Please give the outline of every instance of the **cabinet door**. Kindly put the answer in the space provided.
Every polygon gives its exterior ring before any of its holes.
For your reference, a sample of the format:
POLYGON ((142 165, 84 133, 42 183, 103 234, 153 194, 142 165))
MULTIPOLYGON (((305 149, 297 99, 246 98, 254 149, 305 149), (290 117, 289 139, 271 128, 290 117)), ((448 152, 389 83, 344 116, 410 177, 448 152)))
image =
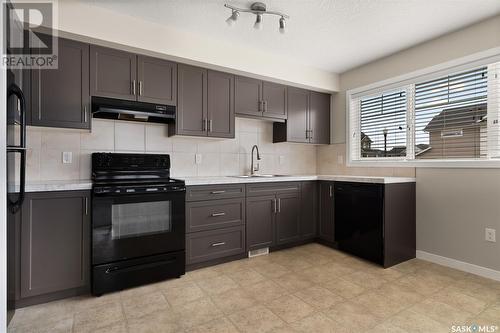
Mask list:
POLYGON ((330 100, 331 98, 329 94, 320 93, 316 92, 310 92, 310 105, 309 109, 310 119, 309 121, 310 125, 309 131, 310 142, 317 144, 330 144, 330 100))
POLYGON ((89 280, 89 272, 90 216, 89 212, 90 196, 89 191, 65 191, 63 192, 50 192, 28 193, 22 209, 21 230, 21 298, 29 297, 59 291, 86 286, 89 280))
POLYGON ((208 70, 208 104, 207 108, 208 112, 208 136, 226 138, 234 138, 235 136, 234 94, 234 76, 230 74, 208 70))
POLYGON ((91 45, 90 50, 90 91, 92 96, 97 96, 121 99, 130 100, 136 100, 137 86, 137 60, 136 55, 123 51, 91 45))
POLYGON ((290 193, 288 194, 279 194, 277 197, 276 231, 277 237, 277 245, 285 244, 300 240, 300 193, 290 193))
POLYGON ((247 235, 247 249, 251 250, 274 246, 274 233, 276 198, 273 194, 268 196, 248 197, 246 203, 246 211, 247 217, 246 221, 247 235))
POLYGON ((301 187, 301 210, 300 233, 302 239, 311 239, 316 237, 317 223, 317 196, 317 184, 316 180, 311 182, 302 182, 301 187))
POLYGON ((178 103, 176 119, 176 134, 182 135, 203 136, 207 136, 207 70, 202 68, 178 64, 178 103))
POLYGON ((58 58, 58 69, 48 70, 33 69, 31 72, 32 84, 31 113, 31 124, 35 126, 45 126, 56 127, 90 129, 89 82, 89 45, 82 43, 65 39, 58 38, 59 49, 58 58))
POLYGON ((263 116, 266 117, 272 118, 287 119, 287 88, 286 86, 269 82, 263 82, 262 90, 263 102, 263 116))
POLYGON ((144 56, 138 56, 137 59, 138 66, 137 70, 138 80, 138 101, 171 105, 176 105, 177 93, 177 65, 176 63, 160 59, 144 56))
POLYGON ((236 114, 255 116, 262 116, 262 81, 250 78, 235 76, 235 110, 236 114))
POLYGON ((288 111, 287 124, 287 141, 294 142, 307 143, 309 142, 308 135, 308 117, 309 99, 310 93, 306 90, 288 87, 287 105, 288 111))
POLYGON ((320 220, 319 227, 319 237, 324 240, 332 242, 334 241, 334 182, 320 182, 319 215, 320 220))

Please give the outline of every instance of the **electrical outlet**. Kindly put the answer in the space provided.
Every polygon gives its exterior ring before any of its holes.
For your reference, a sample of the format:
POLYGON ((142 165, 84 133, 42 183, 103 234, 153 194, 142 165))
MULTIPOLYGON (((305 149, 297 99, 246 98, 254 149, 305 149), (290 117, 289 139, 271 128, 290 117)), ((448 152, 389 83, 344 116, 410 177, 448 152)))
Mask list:
POLYGON ((62 152, 62 163, 65 164, 71 164, 72 162, 72 152, 62 152))
POLYGON ((201 164, 202 162, 202 154, 195 154, 195 164, 201 164))
POLYGON ((491 228, 485 228, 485 240, 491 242, 496 242, 496 230, 491 228))

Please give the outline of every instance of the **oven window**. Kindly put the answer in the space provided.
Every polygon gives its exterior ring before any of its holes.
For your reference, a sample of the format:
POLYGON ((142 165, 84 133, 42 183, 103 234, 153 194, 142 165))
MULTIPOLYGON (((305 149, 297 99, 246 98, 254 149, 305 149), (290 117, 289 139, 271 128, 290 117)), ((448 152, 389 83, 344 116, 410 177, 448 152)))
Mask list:
POLYGON ((122 204, 112 204, 112 238, 117 239, 166 232, 170 232, 172 227, 171 223, 172 213, 171 201, 157 201, 153 202, 130 203, 122 204))

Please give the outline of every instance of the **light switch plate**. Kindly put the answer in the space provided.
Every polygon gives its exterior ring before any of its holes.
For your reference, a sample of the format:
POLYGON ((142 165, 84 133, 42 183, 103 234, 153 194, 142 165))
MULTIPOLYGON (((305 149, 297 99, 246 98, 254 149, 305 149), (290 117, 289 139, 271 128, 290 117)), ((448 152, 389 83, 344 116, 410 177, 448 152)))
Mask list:
POLYGON ((485 228, 485 240, 491 242, 496 242, 496 230, 491 228, 485 228))
POLYGON ((62 163, 65 164, 71 164, 72 162, 72 152, 62 152, 62 163))
POLYGON ((202 162, 202 154, 195 154, 195 164, 201 164, 202 162))

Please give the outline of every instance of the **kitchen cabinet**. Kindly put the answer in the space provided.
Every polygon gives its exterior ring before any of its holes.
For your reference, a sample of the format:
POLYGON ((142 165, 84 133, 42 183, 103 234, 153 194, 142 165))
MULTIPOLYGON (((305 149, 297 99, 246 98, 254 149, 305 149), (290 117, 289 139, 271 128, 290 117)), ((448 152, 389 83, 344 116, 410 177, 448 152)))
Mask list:
POLYGON ((62 296, 65 292, 79 290, 88 290, 90 274, 90 191, 60 191, 58 192, 40 192, 28 193, 20 215, 19 249, 18 260, 20 269, 19 282, 19 304, 31 304, 38 303, 37 299, 56 299, 59 292, 62 296))
POLYGON ((392 266, 415 257, 416 247, 415 200, 415 183, 383 184, 336 182, 334 191, 335 201, 335 239, 338 249, 371 261, 386 267, 392 266))
POLYGON ((207 136, 207 70, 203 68, 179 64, 178 67, 178 100, 176 120, 175 124, 170 124, 169 130, 175 128, 175 132, 171 130, 170 134, 198 136, 207 136))
POLYGON ((286 119, 287 115, 287 91, 286 86, 278 84, 245 77, 237 76, 235 79, 235 111, 237 115, 263 119, 280 120, 286 119))
POLYGON ((217 185, 187 186, 186 193, 186 261, 188 270, 241 258, 245 256, 246 246, 246 238, 245 221, 246 221, 244 192, 245 186, 241 184, 233 184, 231 185, 217 185))
POLYGON ((300 226, 300 231, 301 239, 305 240, 309 239, 313 239, 317 237, 317 232, 318 198, 318 187, 316 181, 301 182, 301 203, 300 226))
POLYGON ((288 115, 285 123, 274 122, 273 127, 273 142, 290 142, 320 144, 330 144, 330 95, 327 94, 309 91, 303 89, 288 87, 287 100, 287 105, 288 115))
POLYGON ((300 211, 301 207, 300 186, 300 182, 282 182, 284 183, 264 184, 250 184, 246 186, 247 200, 246 198, 247 226, 247 246, 248 250, 253 250, 261 248, 289 244, 301 239, 300 229, 300 211))
POLYGON ((136 101, 137 97, 137 58, 136 54, 131 53, 115 49, 92 45, 90 47, 90 92, 92 96, 97 96, 136 101))
POLYGON ((169 135, 180 135, 218 137, 223 138, 234 138, 235 133, 234 96, 234 76, 229 74, 204 69, 204 68, 178 64, 178 101, 176 123, 169 125, 169 135))
POLYGON ((208 123, 207 134, 209 137, 230 138, 235 138, 235 123, 234 100, 234 75, 210 70, 208 72, 208 97, 207 113, 208 123))
POLYGON ((319 182, 319 239, 329 242, 333 242, 334 240, 335 225, 334 206, 335 199, 334 196, 334 182, 324 181, 319 182))
POLYGON ((169 105, 176 105, 177 93, 177 64, 166 60, 134 54, 125 51, 93 45, 90 45, 90 95, 96 96, 160 104, 169 105))
POLYGON ((42 126, 66 128, 90 129, 90 116, 89 73, 89 45, 87 44, 57 37, 58 49, 58 69, 31 69, 31 108, 28 123, 34 126, 42 126))
POLYGON ((262 248, 274 246, 275 242, 276 196, 274 195, 262 195, 264 196, 247 197, 246 202, 246 208, 247 216, 246 220, 247 226, 247 247, 248 251, 262 248))
POLYGON ((145 102, 169 105, 176 105, 177 95, 177 64, 173 62, 151 57, 139 55, 137 58, 138 95, 137 100, 141 102, 145 102))

